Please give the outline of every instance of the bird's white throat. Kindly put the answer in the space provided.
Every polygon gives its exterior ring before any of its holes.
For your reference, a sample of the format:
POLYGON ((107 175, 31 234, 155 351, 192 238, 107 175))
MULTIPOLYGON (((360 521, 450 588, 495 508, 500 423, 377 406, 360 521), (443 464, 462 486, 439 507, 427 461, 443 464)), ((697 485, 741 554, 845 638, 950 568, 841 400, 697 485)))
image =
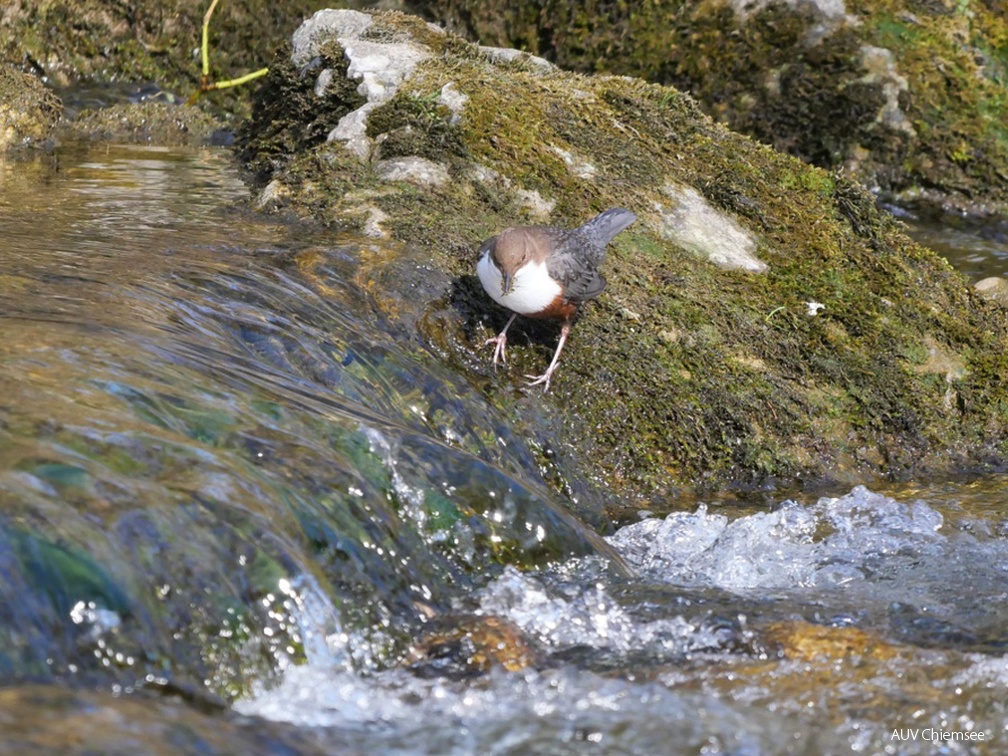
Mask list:
POLYGON ((509 294, 503 296, 502 289, 503 276, 492 260, 488 251, 480 259, 477 266, 478 276, 485 290, 495 302, 519 314, 534 314, 540 312, 549 306, 562 291, 561 286, 550 277, 545 262, 528 262, 512 276, 513 287, 509 294))

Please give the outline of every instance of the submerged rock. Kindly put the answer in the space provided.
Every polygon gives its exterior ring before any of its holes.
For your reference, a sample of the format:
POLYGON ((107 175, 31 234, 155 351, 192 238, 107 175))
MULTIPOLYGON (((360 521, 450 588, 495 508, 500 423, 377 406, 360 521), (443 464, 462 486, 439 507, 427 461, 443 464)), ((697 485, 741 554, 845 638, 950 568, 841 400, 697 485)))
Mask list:
POLYGON ((944 260, 910 240, 863 187, 732 133, 701 113, 691 98, 673 89, 625 77, 588 77, 553 68, 526 55, 494 53, 404 14, 330 11, 314 16, 295 36, 293 49, 273 67, 240 138, 240 154, 276 204, 327 222, 366 230, 380 217, 381 231, 404 243, 402 256, 420 258, 456 278, 451 289, 433 301, 414 296, 416 268, 387 260, 387 270, 410 269, 410 274, 362 273, 382 282, 381 301, 391 317, 419 328, 423 342, 491 392, 496 403, 542 445, 544 468, 558 471, 559 487, 588 481, 626 496, 659 497, 682 488, 704 488, 943 471, 1003 462, 1008 448, 1008 318, 1003 310, 986 302, 944 260), (515 399, 520 375, 540 363, 556 336, 548 326, 515 328, 510 371, 495 373, 480 345, 506 317, 486 299, 473 275, 478 242, 509 225, 546 222, 571 227, 609 205, 630 208, 641 220, 612 244, 604 269, 610 286, 576 325, 552 394, 515 399), (421 166, 438 181, 419 180, 417 171, 391 170, 401 165, 421 166), (956 370, 930 369, 936 353, 956 370), (562 416, 543 412, 553 401, 565 408, 562 416))

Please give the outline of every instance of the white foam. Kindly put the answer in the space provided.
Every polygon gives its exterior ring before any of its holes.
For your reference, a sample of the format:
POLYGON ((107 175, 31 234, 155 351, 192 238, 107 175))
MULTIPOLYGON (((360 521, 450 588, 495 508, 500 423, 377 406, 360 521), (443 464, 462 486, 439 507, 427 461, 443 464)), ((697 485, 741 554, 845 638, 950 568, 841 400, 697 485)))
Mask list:
POLYGON ((783 502, 774 512, 761 512, 731 521, 721 514, 709 514, 704 504, 692 513, 674 513, 662 520, 647 520, 623 528, 609 539, 633 567, 650 579, 681 585, 711 587, 742 593, 754 590, 807 588, 815 586, 838 586, 854 581, 864 581, 874 567, 869 563, 887 555, 920 551, 943 545, 946 539, 938 533, 943 523, 942 515, 921 502, 906 505, 858 486, 844 497, 820 499, 815 505, 804 506, 792 501, 783 502))

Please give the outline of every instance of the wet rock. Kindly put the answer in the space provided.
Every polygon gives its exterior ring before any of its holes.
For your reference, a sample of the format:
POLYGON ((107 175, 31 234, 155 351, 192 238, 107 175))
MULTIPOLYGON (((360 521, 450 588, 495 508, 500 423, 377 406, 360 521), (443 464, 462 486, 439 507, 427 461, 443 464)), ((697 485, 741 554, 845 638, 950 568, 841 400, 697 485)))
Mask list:
POLYGON ((231 137, 223 122, 201 109, 193 106, 154 102, 144 102, 132 104, 122 104, 96 110, 84 110, 65 129, 66 133, 94 141, 110 141, 122 143, 169 145, 189 145, 226 144, 230 142, 231 137))
POLYGON ((977 292, 986 299, 1002 306, 1008 308, 1008 279, 1001 277, 989 277, 977 282, 974 287, 977 292))
MULTIPOLYGON (((595 487, 652 500, 684 488, 744 487, 810 479, 852 481, 913 471, 947 471, 1003 459, 1008 451, 1008 413, 1002 377, 1008 373, 1008 322, 1004 311, 981 302, 941 258, 911 241, 864 187, 837 173, 824 172, 732 132, 704 117, 690 96, 628 77, 588 77, 541 65, 524 55, 493 53, 405 14, 329 12, 307 23, 287 61, 279 60, 259 94, 255 115, 242 130, 240 155, 257 173, 257 190, 277 182, 290 189, 284 207, 369 234, 384 233, 457 282, 450 297, 424 301, 394 276, 368 275, 392 286, 378 297, 387 312, 475 381, 485 382, 496 403, 556 455, 542 461, 548 478, 567 491, 595 487), (515 223, 574 225, 610 205, 633 209, 640 221, 613 243, 604 270, 610 286, 580 317, 551 396, 514 396, 519 374, 532 370, 557 336, 549 327, 516 326, 510 370, 495 372, 477 348, 504 320, 473 281, 473 257, 480 241, 515 223), (544 402, 556 403, 558 421, 545 420, 544 402), (406 49, 406 62, 391 62, 406 49)), ((876 114, 899 121, 880 89, 876 114)), ((886 55, 875 55, 879 76, 889 70, 886 55)), ((847 28, 846 16, 835 13, 836 29, 847 28)))
POLYGON ((9 66, 0 65, 0 153, 10 148, 37 145, 48 138, 62 112, 62 105, 59 99, 51 90, 47 89, 37 77, 23 73, 9 66))
POLYGON ((438 627, 427 633, 412 647, 410 657, 414 671, 422 675, 441 676, 448 675, 461 677, 488 673, 495 665, 515 673, 535 663, 538 655, 530 641, 518 626, 506 619, 491 615, 447 615, 437 620, 438 627))
POLYGON ((877 660, 893 659, 898 653, 898 649, 881 637, 855 627, 828 627, 799 621, 774 623, 765 630, 763 641, 785 658, 805 661, 846 659, 850 657, 869 658, 877 660))
MULTIPOLYGON (((160 87, 188 95, 199 85, 201 74, 199 55, 201 28, 207 4, 153 0, 139 0, 126 4, 113 0, 92 0, 88 2, 30 3, 4 3, 3 23, 0 27, 0 48, 6 60, 23 62, 55 87, 73 87, 76 83, 109 81, 156 82, 160 87)), ((280 4, 266 0, 252 0, 243 3, 221 2, 215 11, 210 28, 211 77, 217 80, 233 78, 267 65, 272 51, 306 15, 318 7, 310 0, 294 0, 280 4)), ((210 98, 217 108, 232 112, 246 109, 251 87, 244 86, 214 94, 210 98)))

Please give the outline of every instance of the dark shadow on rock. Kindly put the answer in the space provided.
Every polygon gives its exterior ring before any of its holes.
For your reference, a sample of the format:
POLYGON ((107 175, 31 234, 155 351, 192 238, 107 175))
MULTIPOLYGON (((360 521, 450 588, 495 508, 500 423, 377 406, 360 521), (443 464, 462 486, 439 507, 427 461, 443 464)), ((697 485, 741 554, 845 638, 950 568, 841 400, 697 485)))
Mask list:
MULTIPOLYGON (((498 333, 506 324, 512 313, 489 298, 476 275, 466 275, 453 279, 449 295, 450 306, 462 316, 463 336, 474 344, 498 333)), ((525 346, 532 344, 547 346, 550 350, 555 349, 560 330, 556 321, 520 316, 508 331, 508 345, 525 346)))

